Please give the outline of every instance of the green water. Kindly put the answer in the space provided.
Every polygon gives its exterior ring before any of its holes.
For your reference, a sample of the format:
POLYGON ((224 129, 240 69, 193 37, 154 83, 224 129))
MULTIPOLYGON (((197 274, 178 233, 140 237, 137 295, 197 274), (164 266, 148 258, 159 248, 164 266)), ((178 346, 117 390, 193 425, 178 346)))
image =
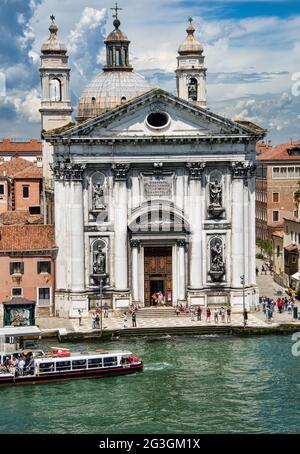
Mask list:
MULTIPOLYGON (((292 342, 291 337, 274 336, 246 338, 198 336, 185 338, 175 337, 157 340, 132 339, 103 344, 84 344, 83 348, 93 350, 98 347, 113 349, 128 349, 141 356, 145 363, 144 372, 128 376, 19 387, 0 388, 0 433, 95 433, 102 434, 125 433, 167 434, 210 433, 300 433, 300 357, 293 357, 291 353, 292 342)), ((79 345, 65 345, 76 351, 79 345)))

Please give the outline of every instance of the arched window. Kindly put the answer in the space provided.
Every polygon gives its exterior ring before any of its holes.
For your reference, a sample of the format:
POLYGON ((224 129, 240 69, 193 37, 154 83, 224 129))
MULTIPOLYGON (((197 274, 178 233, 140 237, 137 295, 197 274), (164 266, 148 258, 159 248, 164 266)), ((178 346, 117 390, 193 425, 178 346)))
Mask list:
POLYGON ((189 100, 193 101, 197 101, 198 97, 198 83, 196 79, 195 78, 191 78, 189 81, 188 86, 188 96, 189 100))
POLYGON ((55 102, 60 102, 62 99, 61 80, 55 78, 50 81, 50 101, 55 102))
POLYGON ((116 51, 116 66, 121 66, 121 51, 122 50, 118 49, 116 51))

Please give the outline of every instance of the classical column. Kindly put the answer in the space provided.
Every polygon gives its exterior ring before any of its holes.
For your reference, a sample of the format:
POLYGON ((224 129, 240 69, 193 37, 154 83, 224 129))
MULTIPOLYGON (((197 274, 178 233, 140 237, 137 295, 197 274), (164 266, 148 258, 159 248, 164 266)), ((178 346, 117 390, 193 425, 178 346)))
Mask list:
POLYGON ((131 256, 132 284, 132 298, 135 302, 139 301, 139 263, 138 261, 140 242, 139 240, 132 240, 130 241, 131 251, 131 256))
POLYGON ((67 235, 65 218, 66 212, 66 192, 67 190, 63 181, 59 179, 56 179, 54 185, 55 209, 55 242, 58 247, 58 251, 56 259, 56 289, 59 290, 68 288, 67 283, 67 235))
POLYGON ((202 175, 205 168, 205 163, 187 163, 186 166, 189 172, 189 189, 190 219, 191 237, 190 246, 189 289, 201 289, 203 285, 203 253, 202 236, 203 222, 202 215, 203 211, 202 188, 202 175))
POLYGON ((186 300, 186 291, 185 260, 185 251, 186 241, 183 239, 179 239, 178 241, 177 239, 178 257, 178 300, 182 301, 186 300))
POLYGON ((84 247, 84 231, 83 208, 83 191, 82 180, 85 167, 84 165, 74 163, 69 160, 56 161, 51 167, 55 178, 55 222, 56 242, 59 249, 56 268, 57 272, 56 277, 56 289, 69 289, 75 292, 84 290, 85 286, 84 247))
POLYGON ((115 236, 114 240, 115 246, 114 250, 115 274, 115 290, 120 291, 128 291, 128 271, 127 248, 127 206, 128 202, 127 189, 127 173, 129 169, 129 165, 125 164, 112 164, 112 170, 114 174, 114 193, 115 215, 115 236))
MULTIPOLYGON (((231 166, 232 182, 232 240, 231 251, 232 273, 232 287, 237 288, 242 288, 241 276, 245 274, 246 263, 245 262, 246 258, 245 241, 245 232, 246 228, 245 224, 244 199, 244 180, 246 179, 248 172, 247 164, 243 162, 233 162, 231 166)), ((247 282, 246 278, 244 282, 247 282)))
POLYGON ((249 284, 256 284, 256 243, 255 220, 255 182, 256 164, 251 163, 249 171, 248 191, 249 197, 249 254, 250 258, 249 265, 249 284))

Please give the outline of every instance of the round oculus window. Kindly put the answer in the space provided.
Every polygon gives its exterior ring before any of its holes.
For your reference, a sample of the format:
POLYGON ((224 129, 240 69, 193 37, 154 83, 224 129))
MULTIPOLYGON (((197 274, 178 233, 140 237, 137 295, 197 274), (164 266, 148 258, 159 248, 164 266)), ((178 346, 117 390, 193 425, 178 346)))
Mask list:
POLYGON ((147 123, 150 127, 155 128, 157 129, 166 127, 168 124, 170 120, 169 121, 169 116, 167 113, 163 112, 156 112, 149 114, 147 118, 147 123))

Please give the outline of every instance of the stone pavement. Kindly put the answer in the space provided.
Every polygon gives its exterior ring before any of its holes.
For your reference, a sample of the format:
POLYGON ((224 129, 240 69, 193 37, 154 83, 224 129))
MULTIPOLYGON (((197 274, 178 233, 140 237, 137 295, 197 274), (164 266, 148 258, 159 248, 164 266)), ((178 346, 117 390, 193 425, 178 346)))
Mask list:
MULTIPOLYGON (((213 320, 213 316, 211 322, 206 322, 205 319, 198 322, 195 316, 194 321, 190 316, 182 315, 170 317, 156 318, 146 317, 148 318, 139 318, 139 312, 137 312, 137 328, 153 328, 176 327, 207 326, 243 326, 243 319, 242 314, 233 314, 231 323, 224 323, 220 322, 216 324, 213 320)), ((103 330, 124 330, 124 324, 123 317, 118 317, 110 313, 108 318, 103 318, 103 330)), ((91 319, 85 319, 82 320, 82 326, 79 326, 78 320, 72 320, 73 327, 73 331, 80 332, 88 332, 93 331, 91 319)), ((259 318, 254 314, 249 313, 248 321, 247 325, 255 327, 268 327, 270 324, 259 318)), ((132 328, 132 324, 131 317, 128 317, 127 328, 132 328)))
POLYGON ((256 262, 257 266, 259 270, 259 274, 257 276, 257 283, 259 288, 259 292, 260 296, 263 296, 271 298, 277 298, 277 291, 281 291, 284 297, 286 294, 286 289, 282 287, 275 282, 274 283, 273 276, 269 273, 271 272, 267 272, 267 274, 261 274, 261 269, 263 263, 265 263, 261 260, 257 259, 256 262))
MULTIPOLYGON (((213 320, 213 313, 211 322, 205 322, 205 316, 203 321, 197 321, 196 317, 193 319, 188 315, 181 314, 177 316, 164 317, 160 318, 156 317, 139 317, 139 312, 137 312, 137 328, 155 328, 174 327, 176 328, 198 326, 226 326, 243 327, 243 319, 242 314, 232 314, 232 323, 221 323, 215 324, 213 320)), ((58 330, 62 333, 71 332, 78 332, 85 333, 99 330, 92 330, 92 323, 91 316, 82 319, 82 326, 79 326, 79 319, 61 319, 53 317, 49 318, 41 318, 37 319, 37 323, 44 333, 58 330)), ((300 321, 293 320, 292 315, 287 313, 279 314, 275 312, 272 322, 267 322, 262 311, 248 313, 248 327, 271 327, 278 326, 279 323, 291 323, 300 325, 300 321)), ((262 260, 257 260, 257 265, 259 269, 257 280, 260 296, 265 296, 273 298, 277 298, 277 291, 281 290, 283 295, 285 295, 285 289, 276 284, 270 273, 261 275, 261 270, 262 260)), ((109 312, 109 318, 103 318, 102 321, 103 330, 124 330, 124 325, 123 316, 117 313, 109 312)), ((132 328, 131 316, 128 316, 127 328, 132 328)), ((300 304, 297 302, 298 310, 300 310, 300 304)))

